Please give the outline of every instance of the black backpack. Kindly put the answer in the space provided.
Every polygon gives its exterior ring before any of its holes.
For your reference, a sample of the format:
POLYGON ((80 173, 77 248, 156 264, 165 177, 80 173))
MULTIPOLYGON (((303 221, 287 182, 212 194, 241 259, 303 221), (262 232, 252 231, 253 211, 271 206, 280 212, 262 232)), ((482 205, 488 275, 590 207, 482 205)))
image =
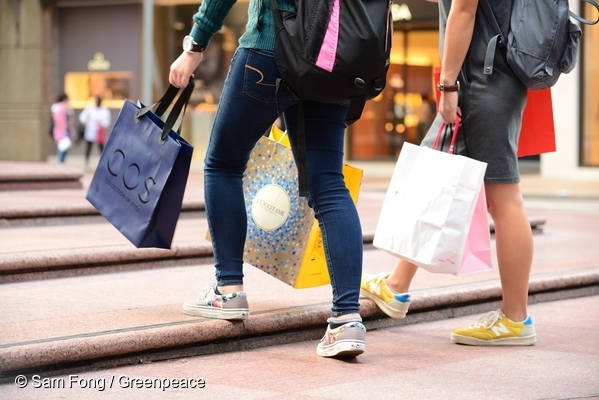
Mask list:
MULTIPOLYGON (((570 17, 584 24, 593 25, 599 22, 599 18, 594 21, 583 19, 569 10, 568 0, 514 0, 507 40, 501 31, 488 0, 482 0, 481 5, 486 16, 497 35, 491 39, 487 48, 483 73, 492 75, 494 55, 497 47, 504 49, 509 67, 528 89, 538 90, 552 87, 557 81, 562 73, 570 73, 574 68, 577 61, 577 48, 582 35, 582 31, 579 26, 571 22, 570 17)), ((599 4, 593 0, 582 0, 592 5, 599 11, 599 4)))
MULTIPOLYGON (((345 122, 349 125, 360 118, 366 101, 380 95, 386 84, 386 76, 390 63, 390 54, 392 37, 391 0, 295 0, 296 12, 278 9, 275 0, 270 0, 274 16, 276 37, 275 48, 275 60, 282 77, 277 83, 292 91, 301 99, 330 103, 349 102, 349 111, 345 122)), ((298 136, 296 148, 300 196, 307 196, 307 183, 305 177, 305 142, 303 122, 303 108, 300 100, 298 136)))

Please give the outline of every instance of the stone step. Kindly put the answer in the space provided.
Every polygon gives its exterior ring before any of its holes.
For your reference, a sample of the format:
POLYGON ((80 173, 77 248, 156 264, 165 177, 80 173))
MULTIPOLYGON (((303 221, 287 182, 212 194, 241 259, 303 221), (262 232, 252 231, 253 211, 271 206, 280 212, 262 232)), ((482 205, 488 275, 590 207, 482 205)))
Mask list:
MULTIPOLYGON (((133 363, 260 346, 287 341, 314 339, 323 334, 330 308, 331 290, 329 285, 314 288, 297 290, 250 266, 245 266, 245 288, 248 293, 252 318, 243 322, 216 321, 187 316, 181 313, 181 303, 197 295, 204 283, 214 279, 214 267, 210 261, 211 247, 205 239, 206 223, 203 217, 183 217, 176 228, 173 250, 135 249, 120 233, 104 220, 83 223, 48 226, 14 226, 0 230, 0 270, 4 271, 0 294, 0 307, 3 311, 0 328, 0 378, 22 371, 35 371, 133 363)), ((577 204, 536 203, 526 209, 530 216, 542 215, 547 222, 535 236, 535 256, 530 286, 531 302, 594 294, 599 291, 599 253, 595 250, 599 239, 599 210, 594 203, 585 208, 577 204)), ((462 276, 429 273, 423 270, 418 271, 411 287, 413 299, 407 319, 402 321, 390 320, 380 313, 372 302, 363 299, 361 313, 370 329, 456 316, 465 313, 481 313, 497 307, 500 294, 498 270, 462 276)), ((385 191, 363 190, 357 202, 366 243, 374 231, 385 191)), ((363 271, 373 274, 390 271, 395 261, 393 256, 367 245, 364 254, 363 271)), ((62 202, 84 204, 81 190, 72 199, 55 198, 53 208, 62 202)), ((195 180, 186 194, 187 199, 201 199, 201 192, 195 180)), ((25 203, 28 196, 19 196, 9 204, 25 203)), ((496 254, 492 243, 493 264, 497 265, 496 254)))
POLYGON ((0 241, 2 248, 0 255, 0 283, 37 279, 46 279, 108 272, 118 270, 131 270, 143 268, 154 268, 158 266, 189 264, 191 262, 198 263, 200 259, 208 259, 212 257, 212 245, 203 238, 207 230, 206 220, 198 218, 187 218, 179 220, 171 249, 143 248, 136 248, 117 230, 104 220, 96 224, 27 227, 0 230, 0 241))
MULTIPOLYGON (((329 285, 306 289, 295 289, 250 266, 245 267, 245 289, 248 294, 251 316, 249 320, 236 322, 205 319, 186 315, 181 312, 182 301, 194 298, 206 282, 215 278, 212 264, 198 264, 54 279, 42 281, 3 283, 0 299, 3 315, 0 325, 0 378, 22 373, 58 370, 66 368, 84 369, 140 363, 285 343, 291 341, 314 340, 323 334, 330 311, 331 289, 329 285)), ((429 273, 420 269, 413 282, 410 312, 405 320, 392 320, 383 315, 370 300, 361 299, 361 313, 368 330, 482 313, 497 308, 500 295, 499 279, 496 270, 459 277, 429 273)), ((530 288, 530 303, 599 294, 599 267, 582 267, 580 262, 577 267, 537 268, 533 273, 530 288)), ((373 248, 365 250, 364 271, 378 273, 390 269, 394 258, 373 248)), ((556 257, 563 261, 565 254, 556 257)))
MULTIPOLYGON (((204 205, 197 190, 187 190, 171 249, 137 249, 93 208, 85 198, 83 190, 63 190, 59 191, 13 192, 11 198, 0 192, 0 200, 6 200, 0 210, 0 232, 0 283, 34 279, 42 279, 107 272, 117 270, 130 270, 178 264, 198 263, 213 256, 211 242, 206 241, 207 223, 203 211, 204 205)), ((381 204, 385 193, 366 191, 361 194, 357 207, 361 219, 364 244, 372 243, 381 204)), ((531 225, 538 228, 545 223, 545 217, 532 217, 531 225)), ((199 187, 196 182, 189 187, 199 187)))
POLYGON ((0 161, 0 191, 30 190, 69 189, 78 189, 83 187, 81 179, 84 175, 84 170, 73 166, 47 163, 37 162, 18 162, 0 161))
MULTIPOLYGON (((212 245, 206 240, 207 222, 202 212, 203 204, 191 193, 185 197, 183 211, 177 225, 171 249, 137 249, 115 228, 101 216, 85 214, 95 211, 83 196, 82 191, 62 191, 62 197, 50 192, 29 193, 13 206, 3 207, 4 229, 0 229, 0 283, 34 279, 43 279, 127 269, 135 269, 195 262, 212 257, 212 245), (50 200, 42 205, 40 199, 50 200)), ((371 212, 379 207, 384 193, 367 193, 362 196, 358 206, 363 228, 365 243, 372 243, 377 216, 371 212)))
MULTIPOLYGON (((99 217, 103 219, 98 212, 86 198, 87 188, 78 189, 19 191, 0 191, 0 228, 11 227, 83 223, 90 221, 98 221, 98 219, 88 217, 99 217)), ((182 212, 204 212, 203 187, 203 181, 199 175, 190 176, 184 197, 182 207, 182 212)))

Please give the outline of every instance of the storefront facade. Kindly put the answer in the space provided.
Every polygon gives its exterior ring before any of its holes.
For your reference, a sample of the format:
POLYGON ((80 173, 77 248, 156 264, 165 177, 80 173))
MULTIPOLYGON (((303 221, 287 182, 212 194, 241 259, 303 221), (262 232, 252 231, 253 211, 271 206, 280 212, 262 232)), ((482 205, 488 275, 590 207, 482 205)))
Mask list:
MULTIPOLYGON (((594 185, 599 178, 599 91, 599 25, 592 26, 582 25, 583 34, 577 67, 569 74, 562 76, 556 85, 552 88, 552 92, 557 151, 553 153, 549 153, 541 157, 541 175, 549 177, 592 181, 594 185)), ((571 11, 588 19, 597 20, 597 12, 590 6, 583 2, 574 1, 569 3, 571 11)))
MULTIPOLYGON (((58 92, 65 91, 70 97, 72 106, 77 112, 87 104, 91 96, 100 95, 116 117, 124 99, 155 101, 167 87, 168 67, 180 52, 182 37, 189 32, 198 4, 188 0, 45 0, 0 0, 3 54, 0 83, 7 84, 18 71, 13 64, 8 65, 7 58, 23 51, 24 39, 36 51, 41 79, 31 100, 32 104, 38 99, 38 110, 30 109, 38 123, 27 125, 33 141, 42 141, 41 150, 11 153, 0 148, 0 159, 12 159, 16 153, 19 159, 43 159, 53 153, 52 143, 47 141, 45 129, 49 115, 47 109, 58 92), (23 35, 23 24, 39 21, 38 38, 23 35)), ((387 87, 379 97, 367 103, 362 119, 348 128, 347 158, 351 160, 395 160, 403 142, 418 143, 428 120, 424 99, 429 98, 434 102, 433 72, 440 63, 438 52, 438 12, 436 3, 422 0, 395 0, 393 11, 395 33, 387 87)), ((582 177, 599 175, 599 94, 594 88, 599 87, 599 28, 584 26, 580 63, 576 70, 562 78, 553 90, 554 107, 558 152, 541 157, 542 173, 561 174, 565 168, 555 166, 563 163, 582 177)), ((241 0, 236 3, 223 28, 214 38, 202 64, 196 73, 197 85, 182 133, 196 145, 196 159, 201 159, 213 113, 218 102, 230 58, 245 25, 248 1, 241 0)), ((0 106, 0 119, 11 120, 10 126, 21 126, 13 120, 23 112, 15 111, 13 106, 0 106)), ((0 145, 19 146, 18 142, 0 136, 0 145)), ((581 13, 588 18, 595 18, 594 12, 589 6, 581 13)), ((580 10, 578 2, 571 2, 572 11, 580 10)), ((13 85, 10 90, 17 92, 21 89, 13 85)), ((27 63, 21 56, 18 62, 27 63)))

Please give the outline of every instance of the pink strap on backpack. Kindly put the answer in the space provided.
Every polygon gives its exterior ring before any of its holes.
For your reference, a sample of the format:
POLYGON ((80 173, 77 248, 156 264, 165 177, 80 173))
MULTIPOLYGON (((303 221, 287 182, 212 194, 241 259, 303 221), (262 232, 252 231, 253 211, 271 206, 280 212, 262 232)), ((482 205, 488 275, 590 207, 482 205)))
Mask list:
POLYGON ((333 0, 333 8, 327 29, 316 63, 317 66, 327 71, 331 72, 333 69, 335 61, 335 57, 337 49, 339 32, 339 19, 340 13, 339 9, 340 7, 339 0, 333 0))

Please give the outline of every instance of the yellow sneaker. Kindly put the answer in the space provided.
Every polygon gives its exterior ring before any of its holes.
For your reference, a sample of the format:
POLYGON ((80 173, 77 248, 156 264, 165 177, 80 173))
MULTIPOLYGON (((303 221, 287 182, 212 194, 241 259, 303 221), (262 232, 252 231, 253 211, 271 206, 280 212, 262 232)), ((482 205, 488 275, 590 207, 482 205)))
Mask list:
POLYGON ((410 302, 410 295, 406 293, 402 294, 397 294, 394 292, 387 286, 386 279, 389 275, 389 273, 384 273, 372 275, 363 272, 361 283, 361 295, 374 301, 379 308, 387 315, 392 318, 399 319, 405 318, 410 302))
POLYGON ((499 310, 490 312, 481 317, 478 323, 465 328, 456 329, 451 334, 451 338, 452 342, 466 345, 485 346, 516 345, 534 345, 536 341, 536 334, 532 318, 529 316, 522 322, 515 322, 507 318, 500 308, 499 310))

